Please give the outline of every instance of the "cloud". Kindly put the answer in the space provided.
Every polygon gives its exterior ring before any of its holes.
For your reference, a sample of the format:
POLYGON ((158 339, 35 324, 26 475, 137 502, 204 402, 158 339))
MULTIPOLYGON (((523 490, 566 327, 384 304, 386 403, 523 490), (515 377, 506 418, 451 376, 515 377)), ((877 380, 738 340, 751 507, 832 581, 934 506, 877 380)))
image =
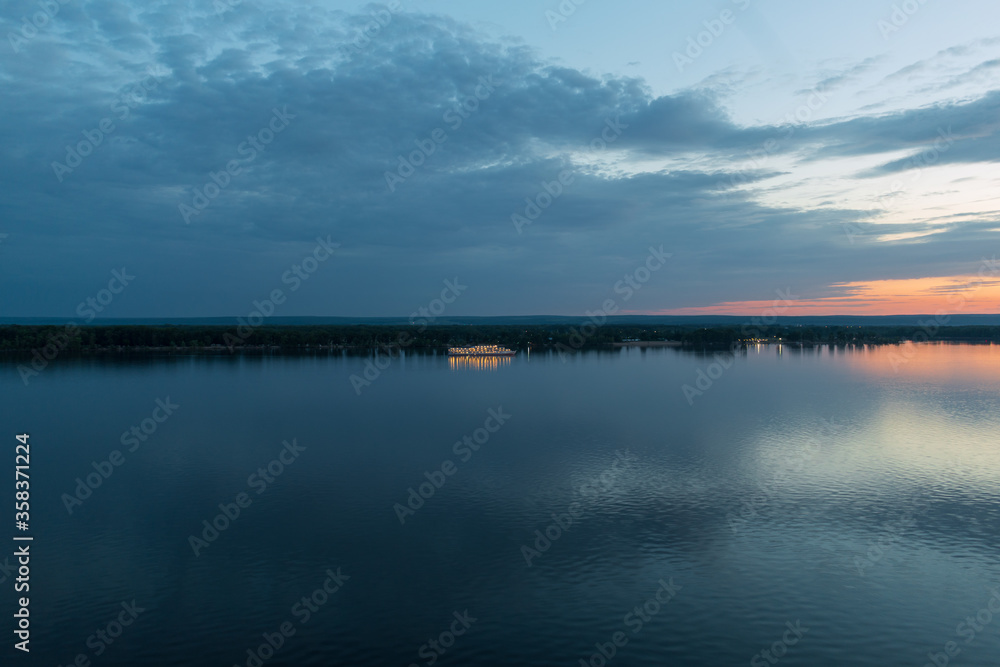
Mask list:
POLYGON ((905 66, 883 77, 877 86, 882 86, 902 80, 911 80, 914 76, 932 72, 948 64, 950 66, 955 58, 961 58, 979 53, 984 48, 989 48, 1000 43, 1000 38, 991 38, 972 41, 967 44, 953 46, 940 50, 931 57, 905 66))
MULTIPOLYGON (((0 215, 6 232, 4 273, 11 287, 0 300, 5 312, 47 314, 78 302, 80 286, 125 259, 151 272, 133 288, 149 314, 208 315, 238 312, 322 233, 342 244, 343 253, 313 282, 297 313, 383 315, 411 312, 443 277, 469 276, 470 292, 462 307, 470 314, 578 312, 602 302, 613 284, 655 245, 676 253, 669 268, 628 307, 654 309, 747 298, 795 283, 819 289, 839 281, 902 277, 913 271, 958 271, 990 231, 965 224, 922 244, 848 244, 842 227, 871 215, 860 206, 806 208, 762 203, 760 188, 801 161, 924 150, 948 127, 957 138, 937 164, 995 160, 998 92, 972 100, 794 128, 736 124, 714 93, 702 87, 657 97, 641 78, 596 75, 549 61, 518 42, 491 39, 450 18, 372 5, 356 14, 328 10, 319 5, 243 3, 220 15, 209 4, 192 2, 94 3, 83 0, 65 5, 50 29, 29 41, 20 54, 0 60, 0 113, 11 121, 0 127, 0 215), (573 174, 573 183, 520 235, 510 220, 564 171, 573 174), (747 155, 777 137, 787 137, 766 163, 747 169, 747 155), (276 110, 288 117, 287 127, 262 143, 276 110), (198 192, 210 202, 186 224, 180 205, 196 208, 198 192), (88 155, 69 167, 69 154, 99 135, 88 155), (30 270, 33 261, 52 268, 42 282, 30 270), (22 254, 8 254, 17 236, 25 240, 22 254)), ((843 85, 872 67, 872 58, 825 78, 827 86, 843 85)), ((905 159, 888 161, 874 172, 888 173, 906 168, 905 159)))
MULTIPOLYGON (((884 56, 874 56, 865 59, 847 69, 828 76, 822 79, 814 86, 813 90, 817 89, 826 92, 831 92, 836 88, 856 80, 873 69, 884 60, 884 56)), ((808 94, 813 91, 809 89, 797 91, 800 94, 808 94)))
POLYGON ((922 165, 919 155, 926 152, 933 164, 941 164, 995 161, 997 153, 997 115, 1000 110, 1000 91, 990 91, 977 99, 965 102, 950 102, 876 116, 854 118, 849 120, 829 123, 805 129, 800 135, 800 141, 814 144, 813 160, 834 157, 874 155, 909 150, 913 153, 905 158, 888 162, 867 174, 892 173, 922 165), (936 145, 937 149, 935 156, 930 156, 936 145))

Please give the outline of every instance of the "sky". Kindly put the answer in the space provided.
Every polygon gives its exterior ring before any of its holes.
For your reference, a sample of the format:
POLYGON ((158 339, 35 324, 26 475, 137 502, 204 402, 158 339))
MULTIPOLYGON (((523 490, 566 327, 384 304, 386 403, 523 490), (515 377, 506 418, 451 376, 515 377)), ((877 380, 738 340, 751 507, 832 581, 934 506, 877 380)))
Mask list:
POLYGON ((779 0, 696 2, 562 0, 336 2, 6 0, 0 8, 0 317, 122 318, 247 316, 407 316, 432 307, 439 316, 617 313, 758 315, 1000 313, 1000 5, 988 0, 808 3, 779 0))

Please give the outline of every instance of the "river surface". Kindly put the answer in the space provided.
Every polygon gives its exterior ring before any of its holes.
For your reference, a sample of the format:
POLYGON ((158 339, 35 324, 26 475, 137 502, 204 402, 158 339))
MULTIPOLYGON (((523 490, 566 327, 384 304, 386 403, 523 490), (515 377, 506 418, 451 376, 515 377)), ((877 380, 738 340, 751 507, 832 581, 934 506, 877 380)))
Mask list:
MULTIPOLYGON (((1000 346, 925 344, 845 349, 759 346, 734 356, 666 348, 589 352, 570 357, 521 351, 514 359, 475 364, 429 355, 373 359, 344 356, 200 356, 58 359, 25 386, 13 361, 0 366, 8 500, 13 493, 15 433, 30 435, 30 542, 10 542, 0 559, 5 664, 70 665, 81 656, 94 665, 604 665, 614 666, 825 665, 1000 665, 1000 518, 1000 346), (30 657, 13 650, 13 627, 15 547, 30 543, 30 657)), ((13 508, 7 503, 8 536, 15 535, 13 508)))

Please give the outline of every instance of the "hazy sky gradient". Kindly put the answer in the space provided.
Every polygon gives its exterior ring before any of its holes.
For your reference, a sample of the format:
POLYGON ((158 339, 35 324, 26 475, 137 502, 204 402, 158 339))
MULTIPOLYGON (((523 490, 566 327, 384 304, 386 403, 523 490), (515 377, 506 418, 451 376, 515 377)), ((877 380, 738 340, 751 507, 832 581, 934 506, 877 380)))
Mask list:
POLYGON ((784 314, 1000 312, 1000 267, 985 264, 1000 248, 1000 7, 988 0, 812 3, 773 0, 673 3, 648 1, 564 3, 519 1, 400 0, 391 6, 336 2, 54 2, 0 1, 0 317, 75 316, 78 303, 97 294, 123 266, 136 278, 101 312, 108 317, 245 315, 277 288, 287 296, 277 315, 404 316, 426 306, 456 277, 465 287, 447 315, 582 314, 613 298, 624 312, 757 314, 781 294, 795 294, 784 314), (645 263, 651 246, 673 254, 628 300, 614 286, 645 263), (293 291, 292 267, 313 254, 319 236, 341 246, 293 291), (530 225, 513 223, 546 185, 562 192, 530 225), (435 149, 409 176, 387 179, 417 142, 435 149), (214 174, 223 186, 211 200, 198 198, 214 174), (385 23, 369 38, 360 36, 375 14, 385 23), (473 111, 454 110, 478 92, 473 111), (247 137, 274 140, 257 150, 247 137), (42 28, 23 30, 33 15, 42 28))

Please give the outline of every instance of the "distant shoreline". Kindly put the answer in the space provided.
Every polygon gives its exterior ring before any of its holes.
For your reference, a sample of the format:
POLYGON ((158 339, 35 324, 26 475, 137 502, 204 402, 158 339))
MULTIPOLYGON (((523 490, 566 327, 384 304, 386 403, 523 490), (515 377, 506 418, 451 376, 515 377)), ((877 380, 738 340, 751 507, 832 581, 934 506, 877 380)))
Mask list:
POLYGON ((790 325, 694 326, 667 326, 599 324, 549 325, 273 325, 251 326, 243 322, 236 325, 110 325, 0 325, 0 355, 7 357, 31 356, 40 362, 64 355, 165 354, 185 353, 206 354, 296 354, 333 351, 364 354, 376 349, 390 355, 404 351, 446 352, 448 347, 493 344, 520 351, 553 350, 563 353, 583 350, 637 348, 671 348, 717 350, 757 344, 779 343, 791 347, 878 345, 928 341, 963 343, 1000 343, 1000 326, 866 326, 790 325))

